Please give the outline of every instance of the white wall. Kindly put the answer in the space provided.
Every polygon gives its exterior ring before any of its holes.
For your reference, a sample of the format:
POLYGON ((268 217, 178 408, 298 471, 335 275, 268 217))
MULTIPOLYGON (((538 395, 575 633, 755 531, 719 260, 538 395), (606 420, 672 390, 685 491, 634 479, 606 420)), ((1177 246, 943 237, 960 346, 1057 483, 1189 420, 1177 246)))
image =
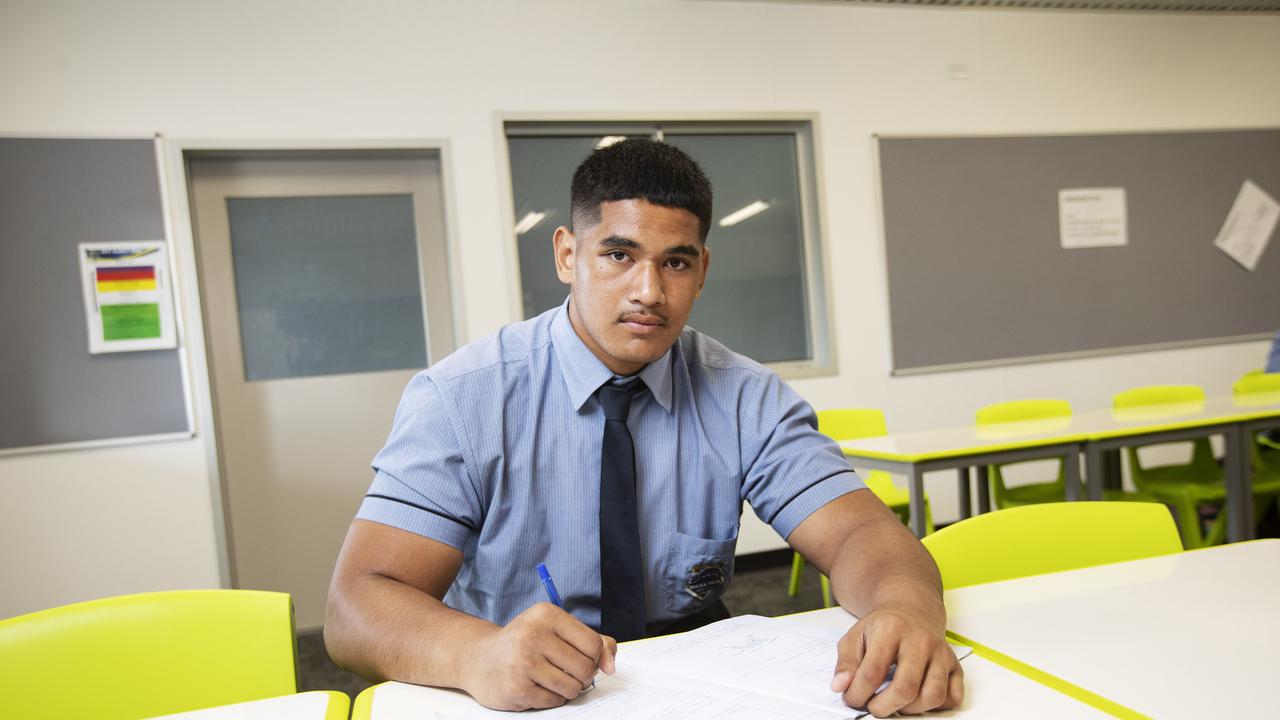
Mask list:
MULTIPOLYGON (((863 6, 839 3, 671 1, 621 2, 148 2, 10 2, 0 8, 0 132, 163 134, 179 138, 449 138, 453 153, 452 197, 466 340, 517 318, 517 297, 491 281, 495 273, 510 273, 514 253, 503 196, 497 113, 662 113, 817 112, 826 242, 836 311, 839 375, 795 383, 823 408, 857 404, 885 406, 892 428, 905 430, 966 422, 981 403, 1029 395, 1065 395, 1079 410, 1104 407, 1113 391, 1142 382, 1192 382, 1225 394, 1233 377, 1263 362, 1264 342, 894 379, 888 376, 888 318, 870 137, 874 133, 1039 133, 1273 126, 1280 123, 1280 17, 956 10, 863 6), (968 65, 969 80, 948 79, 952 64, 968 65)), ((181 443, 0 459, 0 616, 83 598, 143 589, 217 584, 218 577, 204 447, 199 439, 181 443)), ((954 515, 950 475, 929 486, 940 519, 954 515)))

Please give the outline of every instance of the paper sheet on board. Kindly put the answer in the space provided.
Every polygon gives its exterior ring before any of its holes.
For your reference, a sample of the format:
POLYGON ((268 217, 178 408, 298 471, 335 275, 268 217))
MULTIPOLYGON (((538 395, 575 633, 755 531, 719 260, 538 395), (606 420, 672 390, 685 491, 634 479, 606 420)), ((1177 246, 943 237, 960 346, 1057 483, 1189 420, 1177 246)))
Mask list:
POLYGON ((1250 180, 1246 178, 1214 242, 1216 246, 1249 271, 1254 271, 1269 242, 1280 216, 1280 204, 1269 194, 1250 180))
POLYGON ((1081 188, 1061 189, 1058 194, 1060 241, 1062 249, 1070 249, 1128 245, 1127 206, 1125 188, 1112 187, 1108 188, 1081 188))

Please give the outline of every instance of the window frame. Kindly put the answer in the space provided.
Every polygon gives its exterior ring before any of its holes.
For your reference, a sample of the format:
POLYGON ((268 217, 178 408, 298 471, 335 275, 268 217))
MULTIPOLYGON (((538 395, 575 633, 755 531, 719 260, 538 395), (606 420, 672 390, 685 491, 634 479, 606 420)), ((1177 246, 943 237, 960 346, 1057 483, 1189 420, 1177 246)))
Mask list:
POLYGON ((512 137, 607 135, 646 135, 660 141, 667 133, 687 135, 696 134, 739 135, 764 134, 788 134, 794 137, 800 204, 802 263, 811 357, 806 359, 763 363, 786 379, 836 375, 838 370, 835 342, 834 311, 831 297, 822 205, 818 118, 816 114, 697 116, 628 114, 551 116, 505 114, 498 117, 497 127, 504 180, 502 184, 503 226, 507 239, 513 318, 524 320, 523 289, 520 271, 518 237, 514 231, 515 217, 513 180, 508 141, 512 137))

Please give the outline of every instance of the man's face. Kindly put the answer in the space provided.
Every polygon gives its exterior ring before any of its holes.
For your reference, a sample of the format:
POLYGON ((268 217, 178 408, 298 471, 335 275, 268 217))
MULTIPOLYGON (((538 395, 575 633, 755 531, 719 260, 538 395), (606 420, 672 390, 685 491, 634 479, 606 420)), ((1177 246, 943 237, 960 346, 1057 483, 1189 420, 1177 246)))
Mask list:
POLYGON ((554 244, 558 278, 571 286, 570 321, 588 348, 615 374, 631 375, 663 355, 676 341, 703 286, 709 264, 709 252, 701 242, 698 218, 688 210, 657 205, 637 199, 601 203, 599 223, 578 229, 576 234, 562 226, 555 231, 554 244))

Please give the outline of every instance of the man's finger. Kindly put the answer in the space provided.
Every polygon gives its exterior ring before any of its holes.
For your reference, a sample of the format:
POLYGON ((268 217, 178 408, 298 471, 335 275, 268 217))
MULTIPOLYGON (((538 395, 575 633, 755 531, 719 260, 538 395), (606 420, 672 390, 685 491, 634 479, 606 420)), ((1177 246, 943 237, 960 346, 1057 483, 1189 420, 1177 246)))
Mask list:
POLYGON ((877 642, 873 637, 863 641, 866 645, 864 656, 859 664, 848 689, 844 692, 843 699, 850 707, 865 708, 879 686, 885 679, 898 648, 896 642, 877 642))
POLYGON ((532 681, 542 688, 558 696, 560 702, 549 705, 534 705, 534 707, 554 707, 566 701, 576 698, 583 691, 583 683, 576 678, 549 662, 539 659, 529 676, 532 681))
POLYGON ((555 639, 551 639, 542 650, 543 656, 548 662, 579 681, 580 685, 584 687, 590 684, 597 668, 597 660, 580 652, 573 646, 555 639))
POLYGON ((964 702, 965 694, 964 673, 958 661, 950 675, 947 700, 942 707, 944 709, 960 708, 964 702))
MULTIPOLYGON (((847 633, 837 644, 837 659, 830 688, 833 692, 844 693, 851 683, 857 670, 863 659, 865 647, 865 637, 861 631, 847 633)), ((854 631, 858 630, 855 624, 854 631)))
POLYGON ((600 635, 603 647, 602 653, 599 659, 598 667, 607 674, 613 674, 616 670, 616 664, 617 642, 613 637, 606 635, 600 635))
POLYGON ((870 698, 865 707, 878 717, 886 717, 902 709, 916 700, 920 691, 926 665, 916 654, 900 652, 892 680, 888 686, 876 693, 870 698))
POLYGON ((593 663, 599 663, 604 647, 597 632, 584 624, 568 613, 562 610, 552 627, 557 636, 583 654, 591 659, 593 663))
POLYGON ((946 703, 948 696, 952 665, 944 661, 934 661, 925 672, 915 699, 900 708, 900 712, 908 714, 918 714, 941 707, 946 703))
POLYGON ((566 698, 557 693, 540 686, 536 682, 530 681, 529 687, 520 694, 519 701, 519 707, 513 708, 517 710, 534 709, 542 709, 558 707, 566 702, 566 698))

